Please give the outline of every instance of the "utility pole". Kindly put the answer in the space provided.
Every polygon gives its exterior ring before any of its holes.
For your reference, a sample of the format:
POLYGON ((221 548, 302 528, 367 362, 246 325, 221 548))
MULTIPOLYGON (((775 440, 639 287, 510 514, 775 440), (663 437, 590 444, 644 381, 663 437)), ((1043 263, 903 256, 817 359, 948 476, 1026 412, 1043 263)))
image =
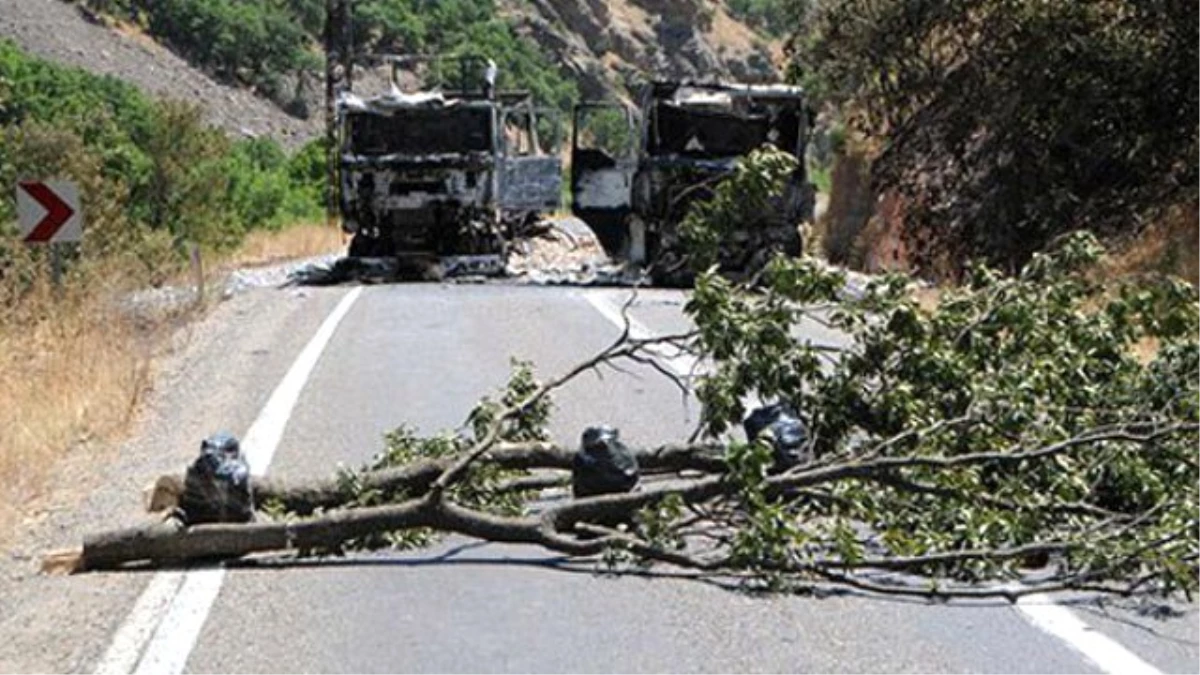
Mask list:
POLYGON ((350 0, 326 0, 326 14, 324 30, 324 44, 326 57, 325 82, 326 165, 327 182, 326 187, 326 205, 327 223, 332 226, 337 223, 339 216, 340 186, 339 170, 340 152, 338 115, 336 105, 338 95, 343 91, 350 91, 352 82, 352 37, 350 0))

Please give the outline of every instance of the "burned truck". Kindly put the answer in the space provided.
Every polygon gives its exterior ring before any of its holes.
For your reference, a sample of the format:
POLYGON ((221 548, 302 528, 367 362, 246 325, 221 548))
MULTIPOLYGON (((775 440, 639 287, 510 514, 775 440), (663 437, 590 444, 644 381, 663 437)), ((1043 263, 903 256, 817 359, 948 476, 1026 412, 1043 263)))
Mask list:
POLYGON ((553 112, 535 107, 529 93, 496 90, 496 67, 490 60, 475 58, 390 57, 390 91, 366 99, 348 91, 340 95, 336 109, 340 151, 338 184, 340 212, 344 230, 351 235, 350 257, 404 257, 437 260, 450 272, 494 273, 502 270, 509 242, 542 213, 559 207, 561 190, 561 160, 546 141, 553 112))
POLYGON ((676 232, 693 202, 710 197, 714 183, 734 170, 737 160, 763 144, 771 144, 801 160, 774 209, 721 243, 720 269, 735 276, 755 272, 775 251, 798 256, 802 246, 798 225, 812 217, 815 192, 806 175, 803 161, 810 118, 802 89, 793 86, 676 82, 655 82, 644 87, 640 99, 640 114, 616 103, 583 103, 575 108, 571 158, 572 211, 592 228, 608 255, 643 267, 657 285, 690 285, 693 274, 676 232))

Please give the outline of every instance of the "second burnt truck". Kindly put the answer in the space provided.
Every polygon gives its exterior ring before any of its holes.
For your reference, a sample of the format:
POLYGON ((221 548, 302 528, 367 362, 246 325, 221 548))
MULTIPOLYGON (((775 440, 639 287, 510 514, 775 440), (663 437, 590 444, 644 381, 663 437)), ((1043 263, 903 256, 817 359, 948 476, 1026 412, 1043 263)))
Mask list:
POLYGON ((775 208, 721 242, 720 264, 723 271, 735 275, 755 272, 775 251, 798 256, 802 246, 798 225, 812 218, 815 192, 806 175, 804 159, 810 119, 803 91, 795 86, 684 82, 655 82, 644 86, 636 112, 614 103, 585 103, 576 108, 573 127, 571 186, 573 212, 593 229, 609 256, 644 267, 657 285, 690 285, 692 274, 676 233, 692 202, 707 198, 715 181, 732 172, 739 158, 768 143, 800 160, 775 208))

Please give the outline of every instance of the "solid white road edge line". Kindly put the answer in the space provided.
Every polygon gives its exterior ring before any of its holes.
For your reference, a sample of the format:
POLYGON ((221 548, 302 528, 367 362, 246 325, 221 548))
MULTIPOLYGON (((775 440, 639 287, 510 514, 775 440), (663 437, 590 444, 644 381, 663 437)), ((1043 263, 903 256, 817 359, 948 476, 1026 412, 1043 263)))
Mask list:
POLYGON ((1048 595, 1032 594, 1019 598, 1016 606, 1019 611, 1033 626, 1063 641, 1106 673, 1129 675, 1158 675, 1160 671, 1112 639, 1087 624, 1068 608, 1054 602, 1048 595))
MULTIPOLYGON (((1116 674, 1160 675, 1158 670, 1112 639, 1083 622, 1068 608, 1057 604, 1047 596, 1036 594, 1022 597, 1017 604, 1020 615, 1036 628, 1059 639, 1105 672, 1116 674)), ((612 292, 584 292, 584 297, 601 315, 620 328, 625 328, 625 318, 612 292)), ((668 366, 681 375, 688 375, 696 362, 693 356, 667 356, 660 354, 668 366)), ((634 318, 629 317, 630 337, 637 339, 652 338, 656 334, 634 318)))
POLYGON ((136 602, 129 615, 117 631, 111 644, 97 667, 96 672, 102 675, 113 675, 130 673, 136 667, 141 649, 152 636, 184 579, 184 572, 173 571, 156 573, 136 602))
MULTIPOLYGON (((136 673, 182 673, 224 579, 225 568, 218 567, 182 572, 175 571, 157 573, 139 598, 130 614, 114 635, 112 642, 96 668, 96 672, 104 675, 136 673)), ((268 468, 299 395, 338 326, 362 292, 363 287, 356 287, 344 296, 297 357, 241 441, 241 446, 253 475, 261 476, 268 468)))

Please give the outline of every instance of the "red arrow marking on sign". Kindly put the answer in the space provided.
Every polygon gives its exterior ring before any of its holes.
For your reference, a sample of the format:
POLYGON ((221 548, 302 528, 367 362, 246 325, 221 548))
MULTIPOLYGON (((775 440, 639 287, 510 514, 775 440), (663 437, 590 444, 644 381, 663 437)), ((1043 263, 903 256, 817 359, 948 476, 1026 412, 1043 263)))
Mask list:
POLYGON ((23 182, 18 185, 24 190, 35 200, 46 209, 47 213, 26 238, 26 242, 45 242, 50 240, 57 232, 60 227, 74 215, 75 211, 56 194, 43 183, 37 182, 23 182))

